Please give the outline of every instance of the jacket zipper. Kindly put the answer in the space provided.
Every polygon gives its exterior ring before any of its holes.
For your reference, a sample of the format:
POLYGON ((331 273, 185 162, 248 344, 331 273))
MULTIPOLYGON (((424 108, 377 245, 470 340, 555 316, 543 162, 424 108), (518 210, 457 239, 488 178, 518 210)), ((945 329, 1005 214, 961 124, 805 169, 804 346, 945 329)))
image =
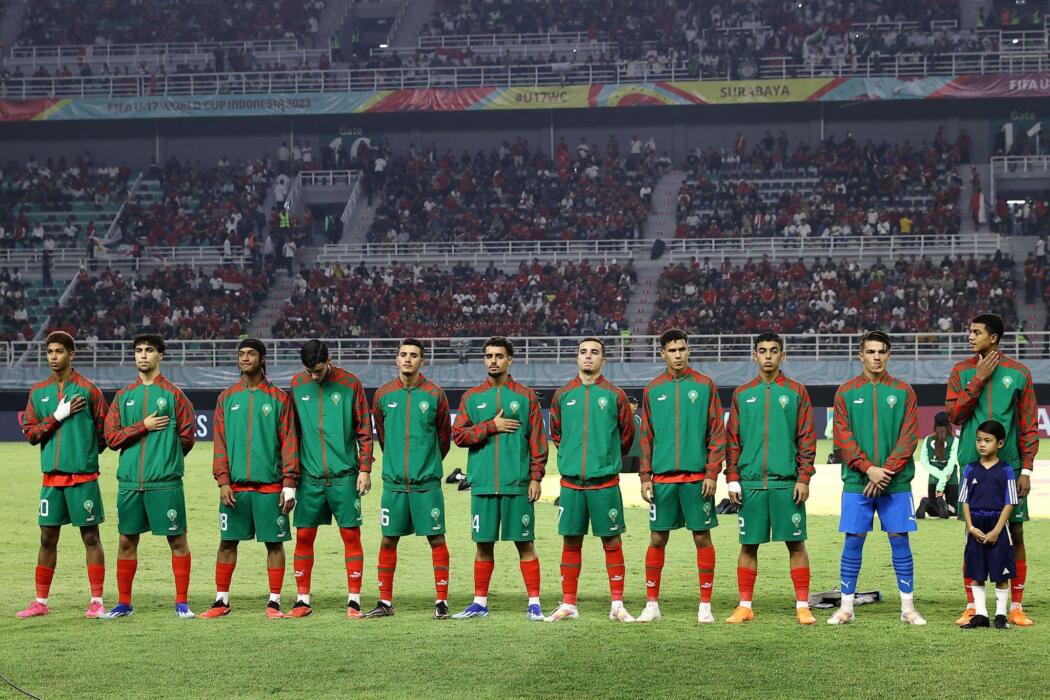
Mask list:
MULTIPOLYGON (((140 441, 140 462, 139 466, 140 476, 140 491, 143 491, 144 473, 144 460, 146 441, 148 437, 148 432, 140 441)), ((143 409, 143 420, 148 416, 149 399, 148 394, 149 386, 144 384, 143 409)))
POLYGON ((326 486, 330 485, 327 464, 325 438, 323 426, 323 386, 318 382, 318 391, 319 397, 318 401, 319 411, 319 425, 318 425, 321 448, 323 472, 326 486))
MULTIPOLYGON (((60 444, 61 436, 61 424, 60 422, 56 429, 54 466, 52 471, 59 471, 60 444)), ((56 382, 58 394, 58 402, 61 403, 64 397, 63 386, 61 383, 56 382)))
MULTIPOLYGON (((499 495, 499 439, 500 435, 497 433, 494 440, 495 449, 494 450, 495 454, 494 455, 495 464, 494 468, 495 472, 495 493, 499 495)), ((496 402, 497 414, 501 409, 501 388, 497 386, 496 397, 496 402)))
POLYGON ((407 491, 411 492, 411 485, 409 475, 409 446, 411 402, 411 391, 413 387, 406 387, 405 414, 404 456, 404 464, 405 482, 407 491))
POLYGON ((250 391, 250 395, 248 415, 247 446, 247 476, 246 481, 251 482, 251 465, 252 443, 253 408, 254 404, 254 394, 255 390, 253 387, 250 391))
POLYGON ((584 419, 583 442, 583 452, 581 464, 581 481, 586 481, 586 467, 587 449, 588 435, 589 403, 589 393, 590 385, 585 385, 585 392, 584 419))
POLYGON ((879 426, 878 419, 878 408, 877 383, 873 383, 872 388, 873 393, 872 396, 874 424, 874 440, 875 466, 879 466, 879 439, 878 430, 879 426))
POLYGON ((675 472, 680 471, 681 434, 680 423, 680 381, 675 379, 675 450, 676 454, 675 467, 675 472))
POLYGON ((769 436, 769 417, 771 393, 771 383, 766 383, 764 438, 763 475, 763 488, 768 488, 768 458, 769 436))

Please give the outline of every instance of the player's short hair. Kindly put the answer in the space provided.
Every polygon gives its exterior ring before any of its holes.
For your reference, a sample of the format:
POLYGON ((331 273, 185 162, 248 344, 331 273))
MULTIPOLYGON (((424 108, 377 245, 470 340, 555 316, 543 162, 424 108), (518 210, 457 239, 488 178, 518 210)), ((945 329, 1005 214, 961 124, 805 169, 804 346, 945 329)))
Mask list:
POLYGON ((880 342, 884 344, 887 351, 891 350, 891 343, 890 336, 882 330, 873 330, 865 333, 861 338, 859 346, 860 351, 863 352, 866 342, 880 342))
POLYGON ((53 331, 46 336, 45 343, 45 347, 51 344, 56 343, 62 345, 67 351, 72 353, 76 351, 76 346, 75 341, 71 335, 64 331, 53 331))
POLYGON ((663 349, 672 342, 681 341, 685 341, 688 345, 688 337, 684 330, 677 328, 671 328, 664 331, 661 335, 659 339, 661 349, 663 349))
POLYGON ((133 341, 133 349, 141 345, 147 345, 156 349, 158 353, 163 354, 166 352, 166 344, 164 340, 159 334, 149 333, 141 333, 134 336, 133 341))
POLYGON ((579 341, 578 346, 578 351, 584 342, 594 342, 598 344, 601 348, 603 357, 605 356, 606 350, 604 342, 599 338, 593 336, 589 336, 584 338, 579 341))
POLYGON ((483 345, 483 350, 489 347, 497 347, 503 349, 508 358, 512 358, 514 354, 514 347, 512 341, 505 337, 501 336, 493 336, 486 340, 483 345))
POLYGON ((783 353, 784 344, 781 336, 775 332, 767 331, 757 335, 754 340, 754 349, 757 351, 759 344, 766 342, 776 342, 783 353))
POLYGON ((329 351, 326 343, 318 339, 310 339, 302 347, 300 353, 301 361, 304 367, 311 368, 320 363, 327 362, 329 358, 329 351))
POLYGON ((413 346, 418 348, 420 352, 421 357, 425 357, 425 349, 422 341, 415 338, 406 338, 399 343, 399 348, 403 346, 413 346))
POLYGON ((981 423, 977 428, 977 432, 981 432, 992 435, 998 441, 1005 441, 1006 435, 1006 431, 1002 424, 994 420, 988 420, 981 423))
POLYGON ((972 320, 972 323, 983 324, 991 335, 996 335, 997 337, 995 342, 998 343, 1002 341, 1005 331, 1005 323, 1001 316, 993 313, 981 313, 972 320))

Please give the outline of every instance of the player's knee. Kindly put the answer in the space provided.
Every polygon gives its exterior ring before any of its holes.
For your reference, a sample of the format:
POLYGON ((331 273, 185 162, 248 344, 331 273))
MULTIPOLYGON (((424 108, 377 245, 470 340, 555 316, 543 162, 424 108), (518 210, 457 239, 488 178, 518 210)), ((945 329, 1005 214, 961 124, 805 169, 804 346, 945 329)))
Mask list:
POLYGON ((273 554, 279 553, 282 554, 284 553, 284 542, 265 542, 266 548, 268 553, 273 554))
POLYGON ((89 528, 81 528, 81 535, 83 543, 88 547, 95 547, 100 546, 100 540, 97 527, 91 527, 89 528))
POLYGON ((220 540, 219 549, 220 552, 229 553, 236 553, 238 548, 238 541, 234 540, 225 540, 221 541, 220 540))
POLYGON ((704 548, 712 546, 712 540, 709 530, 704 530, 700 531, 693 532, 694 542, 698 548, 704 548))
POLYGON ((757 556, 760 547, 756 544, 741 544, 741 553, 752 556, 757 556))
POLYGON ((435 535, 431 536, 428 536, 428 540, 432 548, 434 548, 442 546, 446 543, 444 535, 435 535))
POLYGON ((655 548, 660 549, 665 548, 668 541, 668 533, 664 532, 651 532, 650 541, 650 545, 655 548))
POLYGON ((396 549, 398 545, 399 539, 398 537, 392 537, 383 535, 381 539, 381 548, 386 549, 396 549))
POLYGON ((529 541, 524 541, 515 543, 520 559, 530 559, 535 558, 536 554, 533 542, 529 541))
POLYGON ((48 527, 44 528, 41 528, 40 539, 40 544, 42 548, 50 550, 57 548, 60 535, 60 528, 55 528, 48 527))
POLYGON ((1011 540, 1015 546, 1022 545, 1024 544, 1024 536, 1023 523, 1008 523, 1011 540))
POLYGON ((565 536, 564 539, 564 547, 568 549, 582 549, 583 541, 584 538, 581 536, 565 536))
MULTIPOLYGON (((805 541, 789 541, 785 543, 788 551, 793 554, 800 552, 805 550, 805 541)), ((757 553, 757 546, 756 551, 757 553)))
POLYGON ((184 535, 168 537, 169 546, 170 546, 172 554, 180 557, 189 555, 190 552, 188 544, 188 538, 184 535))

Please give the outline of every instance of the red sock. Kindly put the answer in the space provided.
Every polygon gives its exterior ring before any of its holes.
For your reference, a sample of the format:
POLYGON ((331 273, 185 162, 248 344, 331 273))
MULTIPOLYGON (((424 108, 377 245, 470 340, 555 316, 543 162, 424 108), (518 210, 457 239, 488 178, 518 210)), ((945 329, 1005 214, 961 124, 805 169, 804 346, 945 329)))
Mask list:
POLYGON ((1016 576, 1011 581, 1011 602, 1021 606, 1023 598, 1024 590, 1027 574, 1027 565, 1025 559, 1018 559, 1016 562, 1016 576))
POLYGON ((172 565, 175 581, 176 596, 175 600, 176 604, 183 604, 188 602, 188 593, 191 569, 191 554, 183 556, 172 556, 172 565))
POLYGON ((539 558, 528 561, 520 561, 520 567, 527 593, 530 598, 540 596, 540 567, 539 558))
POLYGON ((612 601, 622 601, 624 592, 625 582, 625 563, 621 543, 618 542, 611 545, 603 545, 604 550, 611 597, 612 601))
POLYGON ((269 584, 269 589, 271 594, 278 595, 281 593, 283 586, 283 582, 285 575, 286 567, 272 568, 267 568, 269 584))
POLYGON ((794 588, 797 602, 807 602, 808 604, 811 578, 811 571, 809 566, 790 569, 790 574, 794 588))
MULTIPOLYGON (((739 596, 740 602, 751 602, 753 599, 754 588, 757 577, 757 569, 753 569, 737 566, 737 573, 739 596)), ((701 580, 703 580, 703 575, 701 572, 701 580)))
POLYGON ((494 568, 495 561, 487 561, 475 560, 474 564, 475 596, 480 597, 487 597, 491 578, 494 568))
POLYGON ((654 602, 659 599, 660 592, 662 571, 665 561, 665 549, 655 547, 650 545, 647 550, 645 559, 646 575, 646 586, 647 600, 654 602))
POLYGON ((715 550, 713 545, 697 549, 697 563, 699 576, 700 592, 700 602, 705 603, 710 603, 713 588, 715 561, 715 550))
MULTIPOLYGON (((105 578, 105 565, 87 565, 87 573, 91 595, 94 598, 101 598, 103 594, 105 578)), ((50 584, 50 577, 47 582, 50 584)))
POLYGON ((379 597, 380 601, 384 601, 389 603, 393 603, 393 590, 394 578, 397 562, 397 551, 396 547, 381 547, 379 551, 378 562, 379 597))
POLYGON ((296 531, 296 541, 293 558, 293 572, 297 587, 297 593, 305 595, 311 592, 311 579, 314 562, 314 544, 317 533, 317 528, 298 527, 296 531))
POLYGON ((974 598, 972 590, 972 580, 966 576, 966 569, 964 563, 963 568, 963 576, 965 592, 967 600, 967 608, 974 608, 974 598))
POLYGON ((436 595, 436 600, 447 601, 449 582, 449 553, 445 543, 432 548, 432 557, 436 595))
POLYGON ((360 594, 363 572, 363 550, 361 542, 360 527, 340 528, 340 533, 344 543, 344 555, 347 578, 348 592, 354 594, 360 594))
POLYGON ((35 575, 36 595, 38 598, 45 599, 49 597, 49 591, 55 573, 55 569, 41 566, 37 566, 35 570, 35 575))
POLYGON ((137 568, 137 559, 121 559, 117 558, 117 563, 118 603, 130 606, 132 598, 132 587, 134 578, 137 568))
POLYGON ((563 603, 575 606, 577 599, 578 582, 582 565, 582 546, 572 546, 565 544, 563 548, 563 554, 561 564, 561 571, 563 595, 563 603))
POLYGON ((216 589, 217 593, 228 593, 230 589, 232 578, 236 565, 236 563, 228 564, 217 562, 215 575, 216 589))

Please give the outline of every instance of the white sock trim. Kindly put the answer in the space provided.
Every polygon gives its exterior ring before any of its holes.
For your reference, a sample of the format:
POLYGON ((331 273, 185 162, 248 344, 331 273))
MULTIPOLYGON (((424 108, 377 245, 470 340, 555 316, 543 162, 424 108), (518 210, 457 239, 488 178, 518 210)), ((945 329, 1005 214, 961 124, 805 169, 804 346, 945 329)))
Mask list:
POLYGON ((229 592, 216 592, 216 600, 221 601, 228 605, 229 603, 229 592))
POLYGON ((739 601, 738 605, 739 607, 743 607, 748 609, 752 609, 752 601, 739 601))
POLYGON ((974 603, 975 615, 988 616, 986 593, 985 585, 980 585, 974 584, 971 588, 974 599, 974 603))
POLYGON ((854 609, 854 594, 842 594, 841 597, 840 610, 847 612, 852 613, 854 609))
POLYGON ((1005 588, 1003 589, 995 588, 996 610, 996 615, 1007 615, 1010 602, 1010 588, 1005 588))

